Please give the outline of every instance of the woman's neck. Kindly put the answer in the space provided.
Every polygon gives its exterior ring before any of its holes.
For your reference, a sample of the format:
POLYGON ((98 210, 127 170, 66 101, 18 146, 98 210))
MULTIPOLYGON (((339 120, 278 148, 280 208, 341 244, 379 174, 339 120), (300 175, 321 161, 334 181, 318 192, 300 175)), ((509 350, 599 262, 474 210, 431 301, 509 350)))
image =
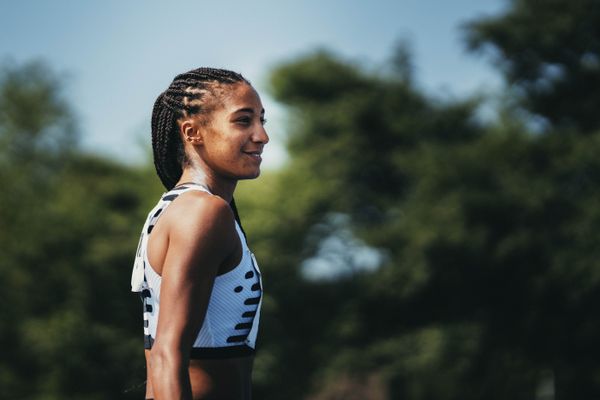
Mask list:
POLYGON ((220 197, 229 203, 232 200, 234 191, 236 187, 237 181, 233 180, 227 180, 213 176, 198 168, 186 167, 183 172, 178 184, 192 182, 206 187, 211 193, 220 197))

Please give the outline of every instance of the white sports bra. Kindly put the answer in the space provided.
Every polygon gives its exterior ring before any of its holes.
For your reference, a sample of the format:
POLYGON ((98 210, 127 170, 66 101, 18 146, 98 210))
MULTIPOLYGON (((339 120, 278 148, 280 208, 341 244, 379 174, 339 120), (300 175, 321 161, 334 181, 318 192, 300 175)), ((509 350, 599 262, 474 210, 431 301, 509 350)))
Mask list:
MULTIPOLYGON (((237 357, 253 354, 258 330, 262 300, 262 280, 255 257, 249 249, 244 234, 236 221, 236 229, 242 245, 242 257, 239 264, 232 270, 215 277, 214 283, 205 317, 190 352, 190 358, 195 359, 237 357)), ((163 195, 158 203, 149 213, 141 234, 133 270, 131 283, 133 292, 140 292, 143 304, 144 334, 144 348, 151 349, 155 338, 160 309, 160 298, 161 278, 150 265, 147 255, 147 245, 149 236, 159 217, 170 204, 180 195, 190 190, 200 190, 211 194, 205 187, 194 184, 181 184, 163 195)))

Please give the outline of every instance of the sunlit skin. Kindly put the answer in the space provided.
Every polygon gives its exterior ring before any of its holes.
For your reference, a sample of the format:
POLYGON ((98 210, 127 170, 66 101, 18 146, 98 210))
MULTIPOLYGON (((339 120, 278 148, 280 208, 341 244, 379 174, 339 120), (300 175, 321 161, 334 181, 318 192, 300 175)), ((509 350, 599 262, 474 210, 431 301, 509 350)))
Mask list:
POLYGON ((179 183, 196 182, 209 188, 213 195, 199 191, 190 191, 183 194, 165 211, 154 228, 148 242, 148 257, 151 265, 162 278, 160 312, 155 340, 152 350, 146 350, 147 374, 147 386, 146 397, 158 400, 185 399, 220 399, 245 400, 250 398, 253 357, 244 357, 219 360, 189 360, 189 350, 203 322, 215 277, 231 270, 239 264, 242 256, 242 246, 236 231, 233 213, 229 205, 238 180, 256 178, 259 174, 263 147, 269 140, 264 127, 264 110, 257 92, 245 82, 227 86, 218 106, 207 116, 193 116, 179 120, 180 131, 188 159, 179 183))

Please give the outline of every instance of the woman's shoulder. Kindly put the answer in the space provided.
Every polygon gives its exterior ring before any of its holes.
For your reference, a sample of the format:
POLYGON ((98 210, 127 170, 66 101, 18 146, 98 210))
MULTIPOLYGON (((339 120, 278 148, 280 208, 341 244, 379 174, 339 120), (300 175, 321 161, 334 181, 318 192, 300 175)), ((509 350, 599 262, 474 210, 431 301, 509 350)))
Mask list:
POLYGON ((233 212, 228 203, 220 197, 203 191, 194 190, 190 190, 178 196, 169 207, 164 218, 168 220, 168 226, 175 227, 177 231, 184 231, 190 233, 195 233, 204 236, 210 231, 214 234, 226 234, 233 229, 235 231, 235 220, 233 212))
POLYGON ((203 191, 195 190, 190 190, 178 196, 169 208, 170 216, 181 222, 188 222, 193 223, 201 220, 207 223, 214 222, 229 222, 233 223, 234 219, 233 211, 229 205, 223 198, 203 191))

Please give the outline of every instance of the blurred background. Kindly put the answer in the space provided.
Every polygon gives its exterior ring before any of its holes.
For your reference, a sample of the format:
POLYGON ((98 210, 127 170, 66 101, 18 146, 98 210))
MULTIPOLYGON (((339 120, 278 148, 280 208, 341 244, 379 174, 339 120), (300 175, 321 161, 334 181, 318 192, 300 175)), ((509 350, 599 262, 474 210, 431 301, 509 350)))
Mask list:
POLYGON ((357 400, 600 399, 600 323, 596 312, 600 298, 600 0, 555 0, 357 1, 249 2, 160 1, 48 2, 29 0, 0 4, 0 399, 143 399, 145 372, 142 344, 141 302, 129 289, 131 265, 144 217, 163 191, 153 169, 150 147, 150 114, 154 100, 176 74, 200 66, 224 67, 242 72, 260 91, 266 110, 270 137, 261 178, 239 184, 236 197, 246 232, 263 271, 266 297, 254 378, 255 399, 357 400))

